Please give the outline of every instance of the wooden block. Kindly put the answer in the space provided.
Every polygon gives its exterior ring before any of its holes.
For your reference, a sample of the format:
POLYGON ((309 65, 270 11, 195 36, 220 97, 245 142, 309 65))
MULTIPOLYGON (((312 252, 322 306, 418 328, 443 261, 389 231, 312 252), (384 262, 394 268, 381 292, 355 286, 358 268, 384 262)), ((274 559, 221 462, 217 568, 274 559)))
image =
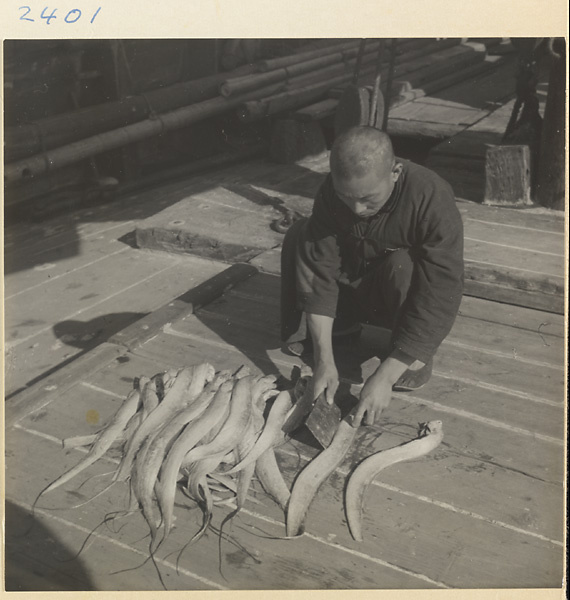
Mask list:
POLYGON ((530 150, 527 145, 515 145, 511 146, 489 146, 486 153, 486 180, 484 204, 507 205, 528 205, 532 204, 530 196, 531 177, 530 150))
POLYGON ((270 229, 270 223, 283 214, 277 207, 281 207, 281 202, 267 194, 254 189, 251 184, 226 184, 222 186, 214 184, 207 191, 187 197, 137 224, 136 233, 136 240, 139 247, 164 250, 179 253, 188 253, 232 263, 244 261, 281 242, 281 235, 270 229))
POLYGON ((387 131, 389 135, 419 138, 424 139, 444 139, 457 134, 465 129, 464 125, 424 122, 420 120, 410 120, 389 117, 387 131))
POLYGON ((508 286, 486 281, 466 280, 465 285, 464 293, 469 296, 491 300, 511 305, 531 308, 545 312, 563 315, 565 306, 564 297, 560 295, 547 294, 539 291, 529 290, 519 290, 508 286))
POLYGON ((329 98, 298 110, 294 114, 295 118, 302 121, 315 121, 334 115, 339 101, 333 98, 329 98))

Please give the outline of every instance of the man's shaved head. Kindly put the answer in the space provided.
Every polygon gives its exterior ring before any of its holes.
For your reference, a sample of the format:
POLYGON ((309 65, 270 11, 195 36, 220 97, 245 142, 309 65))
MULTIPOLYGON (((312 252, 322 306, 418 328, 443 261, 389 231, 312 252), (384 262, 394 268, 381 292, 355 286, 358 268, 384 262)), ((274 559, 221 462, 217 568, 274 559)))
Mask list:
POLYGON ((331 170, 336 179, 349 179, 362 177, 373 171, 381 173, 389 173, 394 164, 394 154, 391 141, 387 134, 373 127, 360 126, 351 128, 339 136, 335 141, 331 150, 330 163, 331 170))
POLYGON ((360 217, 368 217, 377 213, 388 200, 403 169, 403 164, 396 161, 390 139, 386 134, 372 127, 361 126, 349 129, 335 140, 331 152, 330 163, 332 180, 337 197, 355 214, 360 217))

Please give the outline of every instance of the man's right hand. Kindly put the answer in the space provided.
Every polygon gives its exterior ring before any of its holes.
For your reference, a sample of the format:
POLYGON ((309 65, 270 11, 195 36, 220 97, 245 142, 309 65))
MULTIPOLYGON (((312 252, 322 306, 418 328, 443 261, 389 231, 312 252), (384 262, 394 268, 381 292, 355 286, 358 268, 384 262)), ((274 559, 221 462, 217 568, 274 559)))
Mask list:
POLYGON ((335 364, 332 346, 332 336, 333 318, 327 316, 314 314, 307 314, 307 321, 310 333, 313 340, 314 350, 315 367, 313 377, 313 400, 316 400, 324 391, 326 400, 331 405, 339 384, 338 373, 335 364))
POLYGON ((339 385, 339 381, 338 372, 334 363, 322 362, 315 367, 313 378, 313 389, 314 401, 324 392, 326 400, 329 404, 333 403, 334 397, 339 385))

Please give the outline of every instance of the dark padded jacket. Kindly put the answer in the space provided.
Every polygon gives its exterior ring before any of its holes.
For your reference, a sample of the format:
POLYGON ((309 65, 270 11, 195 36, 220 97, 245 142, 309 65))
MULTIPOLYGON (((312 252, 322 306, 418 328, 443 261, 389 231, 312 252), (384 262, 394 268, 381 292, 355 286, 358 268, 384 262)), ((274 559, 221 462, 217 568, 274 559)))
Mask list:
POLYGON ((452 327, 460 305, 463 288, 463 224, 451 187, 435 173, 411 162, 402 160, 403 169, 390 197, 377 214, 367 218, 359 218, 336 196, 330 173, 317 193, 306 236, 297 254, 298 307, 305 312, 335 317, 339 283, 355 282, 388 253, 396 249, 408 249, 415 264, 412 283, 397 330, 393 335, 393 345, 412 357, 425 362, 431 358, 452 327))

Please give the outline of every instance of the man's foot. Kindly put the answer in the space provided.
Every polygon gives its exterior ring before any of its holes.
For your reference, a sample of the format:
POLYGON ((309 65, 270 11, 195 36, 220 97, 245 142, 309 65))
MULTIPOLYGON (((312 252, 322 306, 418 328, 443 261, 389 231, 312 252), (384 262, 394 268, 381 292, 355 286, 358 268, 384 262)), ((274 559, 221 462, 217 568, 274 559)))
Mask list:
POLYGON ((400 377, 396 383, 392 387, 393 391, 413 391, 421 388, 428 382, 431 376, 433 367, 433 360, 430 360, 425 366, 416 370, 407 369, 400 377))
MULTIPOLYGON (((362 330, 362 325, 358 323, 349 328, 341 331, 333 331, 332 338, 333 345, 341 345, 356 342, 360 337, 362 330)), ((294 342, 284 343, 282 347, 285 352, 299 357, 308 355, 312 353, 313 349, 312 339, 310 337, 303 340, 294 342)))

